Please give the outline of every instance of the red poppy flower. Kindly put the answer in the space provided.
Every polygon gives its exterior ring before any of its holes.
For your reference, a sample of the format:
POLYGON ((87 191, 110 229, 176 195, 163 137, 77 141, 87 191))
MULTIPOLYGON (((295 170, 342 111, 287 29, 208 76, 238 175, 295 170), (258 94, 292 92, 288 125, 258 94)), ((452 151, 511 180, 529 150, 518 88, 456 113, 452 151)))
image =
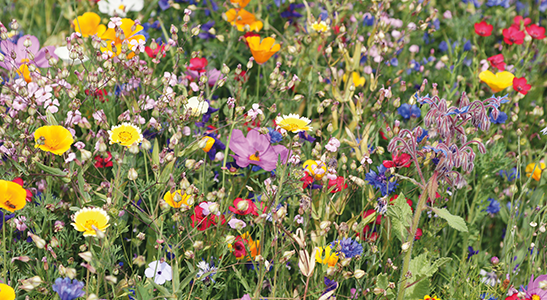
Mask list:
POLYGON ((190 64, 188 68, 190 70, 197 71, 200 73, 201 73, 205 72, 205 68, 208 64, 208 62, 206 58, 193 58, 191 59, 190 60, 190 64))
POLYGON ((314 177, 309 175, 308 173, 305 173, 305 177, 304 177, 299 181, 303 181, 303 189, 306 189, 309 185, 313 184, 314 180, 314 177))
POLYGON ((526 30, 528 33, 532 38, 540 40, 545 38, 546 37, 545 34, 546 29, 543 27, 539 26, 535 24, 533 24, 526 28, 526 30))
MULTIPOLYGON (((22 178, 18 177, 14 179, 11 181, 20 185, 20 186, 24 188, 24 180, 22 178)), ((33 195, 31 191, 27 189, 25 189, 26 191, 26 201, 31 203, 33 195)))
POLYGON ((502 34, 503 32, 504 40, 505 42, 510 45, 515 44, 519 44, 517 45, 523 44, 525 36, 524 32, 514 28, 515 27, 510 27, 506 29, 503 29, 502 34))
POLYGON ((505 69, 506 63, 504 62, 504 58, 503 54, 499 54, 490 57, 487 59, 493 67, 498 69, 500 71, 504 71, 505 69))
MULTIPOLYGON (((85 92, 85 94, 89 96, 90 95, 94 97, 99 99, 100 101, 104 103, 105 101, 104 95, 105 96, 109 94, 108 93, 106 89, 96 89, 94 92, 88 89, 86 89, 85 92)), ((107 99, 105 100, 107 101, 109 100, 107 99)))
POLYGON ((418 228, 416 232, 415 239, 416 240, 420 240, 420 239, 423 234, 422 230, 419 228, 418 228))
MULTIPOLYGON (((363 213, 363 219, 365 219, 370 215, 376 212, 374 209, 369 209, 363 213)), ((375 222, 377 225, 381 224, 382 216, 383 215, 378 214, 376 218, 375 222)))
POLYGON ((336 187, 331 191, 331 193, 335 193, 347 188, 348 184, 346 183, 345 182, 344 177, 340 176, 336 178, 338 179, 332 180, 331 178, 328 183, 328 189, 331 189, 332 187, 336 187))
POLYGON ((258 217, 257 208, 253 201, 249 199, 236 198, 233 202, 233 206, 229 206, 229 210, 236 214, 241 215, 245 215, 252 214, 258 217))
POLYGON ((385 136, 385 134, 381 129, 379 132, 382 139, 387 140, 389 139, 385 136))
MULTIPOLYGON (((155 47, 157 48, 155 49, 153 49, 148 46, 145 47, 145 51, 147 55, 151 58, 156 58, 156 56, 161 52, 159 51, 164 52, 165 46, 165 44, 164 44, 160 46, 155 47)), ((163 53, 163 57, 165 57, 165 55, 167 54, 163 53)))
POLYGON ((407 168, 410 167, 411 163, 411 157, 410 155, 406 153, 401 153, 403 154, 399 155, 392 154, 392 161, 384 160, 383 162, 383 166, 387 168, 391 168, 395 167, 399 168, 403 167, 407 168))
POLYGON ((519 78, 515 77, 513 80, 513 89, 518 92, 524 95, 526 95, 531 88, 531 85, 526 83, 528 82, 527 81, 525 77, 519 78))
POLYGON ((112 167, 113 165, 111 152, 106 151, 107 155, 108 156, 104 157, 104 158, 99 155, 95 156, 94 158, 96 161, 94 165, 97 168, 101 168, 112 167))
POLYGON ((531 23, 531 19, 529 18, 524 18, 521 16, 515 16, 513 20, 513 24, 510 26, 518 30, 522 29, 521 28, 521 21, 524 25, 524 27, 529 26, 527 25, 531 23))
POLYGON ((246 71, 242 70, 239 75, 237 74, 235 74, 234 79, 239 82, 240 81, 244 83, 247 82, 248 78, 248 74, 247 76, 246 71))
POLYGON ((486 21, 482 21, 478 23, 475 23, 474 25, 475 33, 479 35, 480 36, 486 37, 491 35, 493 30, 493 25, 491 25, 485 22, 486 21))
MULTIPOLYGON (((212 226, 216 225, 219 219, 219 217, 213 214, 206 215, 205 216, 203 212, 203 208, 198 205, 194 207, 194 214, 190 216, 192 221, 192 226, 193 228, 197 227, 199 231, 203 231, 207 229, 211 226, 212 226)), ((221 224, 225 224, 226 221, 224 216, 222 215, 221 214, 220 219, 221 224)))
POLYGON ((246 256, 246 250, 244 241, 241 239, 235 242, 234 241, 233 248, 234 249, 233 253, 236 258, 244 258, 242 257, 246 256))

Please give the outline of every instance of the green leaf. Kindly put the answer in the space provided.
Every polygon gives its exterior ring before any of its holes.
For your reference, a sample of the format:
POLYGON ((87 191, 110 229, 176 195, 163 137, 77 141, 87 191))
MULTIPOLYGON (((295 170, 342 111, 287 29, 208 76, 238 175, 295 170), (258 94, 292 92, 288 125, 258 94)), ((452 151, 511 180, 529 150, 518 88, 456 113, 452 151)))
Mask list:
POLYGON ((377 276, 377 279, 376 283, 377 287, 382 289, 386 290, 388 286, 388 281, 387 274, 384 273, 377 276))
POLYGON ((154 142, 153 150, 152 155, 152 160, 153 164, 160 166, 159 165, 159 144, 157 139, 155 139, 154 142))
POLYGON ((407 203, 404 194, 402 194, 397 197, 393 203, 393 205, 389 205, 387 211, 387 215, 391 217, 392 224, 392 228, 396 237, 402 242, 406 242, 409 228, 412 216, 412 211, 410 207, 407 203))
POLYGON ((47 166, 46 166, 39 162, 36 162, 36 164, 39 168, 47 173, 58 176, 60 176, 64 177, 68 175, 68 173, 61 170, 60 169, 47 166))
POLYGON ((252 291, 247 281, 242 275, 240 271, 235 266, 231 266, 234 271, 241 284, 244 286, 245 290, 245 292, 249 294, 253 293, 253 289, 252 291))
MULTIPOLYGON (((422 299, 424 296, 429 294, 429 280, 426 278, 406 288, 404 298, 406 300, 415 300, 422 299)), ((416 281, 412 281, 414 282, 409 282, 409 284, 411 284, 416 281)))
POLYGON ((49 125, 58 125, 58 124, 55 118, 51 112, 47 111, 46 112, 46 120, 49 125))
POLYGON ((449 211, 444 208, 438 208, 432 207, 431 210, 440 217, 446 220, 447 221, 449 226, 459 231, 464 232, 468 232, 468 229, 464 219, 458 216, 454 215, 452 215, 449 211))

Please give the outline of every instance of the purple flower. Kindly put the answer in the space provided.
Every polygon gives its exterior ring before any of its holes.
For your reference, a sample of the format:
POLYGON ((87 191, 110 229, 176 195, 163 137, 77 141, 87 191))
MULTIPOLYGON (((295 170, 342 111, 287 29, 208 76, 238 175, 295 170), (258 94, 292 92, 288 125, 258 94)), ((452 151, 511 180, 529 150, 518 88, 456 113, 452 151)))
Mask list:
POLYGON ((215 23, 214 21, 210 21, 206 23, 202 25, 201 24, 200 32, 198 35, 199 38, 204 39, 212 39, 216 38, 216 35, 213 34, 208 31, 215 25, 215 23))
MULTIPOLYGON (((338 283, 337 282, 326 277, 324 277, 324 283, 326 286, 325 291, 321 294, 324 295, 329 292, 334 290, 338 287, 338 283)), ((334 297, 332 296, 328 299, 333 298, 334 300, 334 297)))
POLYGON ((257 129, 250 130, 246 138, 240 129, 233 130, 230 142, 229 147, 235 154, 234 156, 237 166, 244 168, 251 164, 256 165, 267 171, 275 170, 279 155, 282 163, 286 163, 289 151, 285 146, 279 145, 271 145, 270 141, 271 139, 270 134, 260 134, 257 129))
POLYGON ((49 46, 40 49, 40 41, 35 37, 30 35, 26 35, 18 39, 17 45, 11 41, 5 40, 0 42, 0 52, 5 54, 4 62, 0 62, 0 67, 9 70, 16 68, 23 64, 33 64, 41 68, 46 68, 50 66, 46 57, 46 52, 49 52, 50 57, 59 58, 54 54, 55 46, 49 46), (12 58, 13 53, 15 53, 15 59, 12 58), (31 45, 27 48, 24 44, 31 45))
POLYGON ((547 281, 547 275, 544 275, 538 276, 536 280, 534 280, 534 275, 532 275, 528 284, 526 292, 526 298, 533 299, 547 299, 547 290, 543 289, 539 286, 542 281, 547 281), (532 297, 535 296, 537 297, 532 297))
MULTIPOLYGON (((209 86, 214 86, 214 85, 219 79, 223 78, 221 71, 213 68, 213 69, 208 70, 206 71, 206 75, 208 79, 208 82, 209 86)), ((199 74, 198 71, 191 70, 188 70, 187 73, 193 80, 199 80, 200 76, 200 72, 199 74)))
POLYGON ((84 283, 79 281, 75 279, 73 281, 68 277, 63 279, 61 278, 57 278, 52 288, 59 296, 61 300, 72 300, 85 295, 85 292, 81 289, 84 287, 84 283))

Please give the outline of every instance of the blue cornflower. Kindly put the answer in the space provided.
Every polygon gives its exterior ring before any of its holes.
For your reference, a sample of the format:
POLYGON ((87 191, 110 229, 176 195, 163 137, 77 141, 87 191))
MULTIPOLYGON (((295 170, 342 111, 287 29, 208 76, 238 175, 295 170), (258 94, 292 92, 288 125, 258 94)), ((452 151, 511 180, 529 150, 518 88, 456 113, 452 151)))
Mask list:
POLYGON ((481 4, 477 1, 479 0, 461 0, 463 4, 471 3, 477 8, 479 8, 481 4))
POLYGON ((389 65, 390 63, 391 65, 396 67, 397 65, 398 67, 398 60, 397 58, 393 58, 389 61, 389 65))
POLYGON ((420 108, 416 105, 412 105, 405 103, 400 106, 397 111, 404 119, 410 119, 411 117, 418 118, 421 116, 421 112, 420 108))
POLYGON ((212 39, 216 38, 216 35, 213 34, 208 31, 215 25, 215 21, 209 21, 201 26, 200 29, 200 33, 198 34, 198 38, 207 40, 208 39, 212 39))
POLYGON ((306 132, 304 131, 300 131, 298 134, 300 139, 302 139, 311 143, 315 142, 316 139, 306 132))
POLYGON ((84 283, 79 281, 75 279, 72 281, 69 277, 63 279, 61 278, 57 278, 52 288, 59 296, 63 300, 72 300, 85 295, 85 292, 81 289, 84 287, 84 283))
POLYGON ((499 173, 500 176, 503 177, 505 176, 507 180, 511 182, 512 181, 516 179, 514 178, 520 178, 520 174, 517 172, 517 168, 515 167, 511 169, 510 169, 508 173, 506 170, 501 170, 499 173))
POLYGON ((486 199, 490 202, 488 207, 486 208, 486 212, 490 214, 495 214, 499 212, 501 208, 501 207, 500 203, 496 200, 492 198, 491 198, 486 199))
POLYGON ((268 127, 268 129, 270 137, 270 141, 272 144, 280 142, 283 138, 282 134, 276 131, 272 128, 268 127))
POLYGON ((290 24, 291 23, 293 22, 295 18, 300 18, 304 16, 295 10, 298 9, 305 7, 305 5, 303 4, 290 4, 286 11, 281 12, 280 16, 283 18, 285 18, 289 19, 290 24))
POLYGON ((547 0, 543 0, 540 2, 539 9, 541 12, 545 12, 547 9, 547 0))
POLYGON ((373 16, 369 13, 365 13, 364 15, 363 22, 363 26, 373 26, 374 24, 374 16, 373 16))
POLYGON ((393 176, 386 176, 387 169, 383 165, 377 166, 378 173, 372 170, 365 175, 365 180, 369 182, 369 184, 380 190, 383 197, 393 192, 397 186, 396 180, 388 180, 393 176))
POLYGON ((448 43, 447 45, 446 41, 441 41, 439 44, 439 49, 441 52, 445 52, 448 51, 448 43))
POLYGON ((498 117, 497 119, 494 119, 491 113, 490 115, 490 119, 491 123, 498 124, 504 124, 508 118, 507 114, 504 112, 499 112, 498 117))
POLYGON ((169 7, 170 9, 170 5, 168 0, 159 0, 158 4, 161 10, 164 11, 168 9, 169 7))
POLYGON ((464 43, 463 50, 464 51, 470 51, 472 48, 471 42, 468 40, 464 43))
POLYGON ((339 244, 341 248, 340 252, 344 253, 345 257, 347 258, 351 258, 362 254, 363 250, 363 246, 359 243, 355 241, 350 238, 343 238, 342 240, 338 240, 331 243, 332 248, 335 249, 337 244, 339 244))
POLYGON ((419 143, 425 138, 428 136, 428 131, 426 130, 422 130, 422 135, 417 138, 417 143, 419 143))
MULTIPOLYGON (((324 292, 321 294, 323 295, 329 292, 334 290, 338 287, 338 283, 337 282, 326 277, 324 277, 324 282, 326 286, 326 288, 324 292)), ((333 297, 332 295, 329 299, 333 297)))
POLYGON ((497 300, 499 299, 491 296, 489 295, 491 294, 484 293, 480 295, 480 299, 483 300, 497 300))
POLYGON ((490 7, 499 6, 505 8, 509 8, 510 6, 509 0, 488 0, 486 4, 486 6, 490 7))
POLYGON ((469 250, 468 256, 467 260, 468 258, 468 260, 473 256, 478 254, 479 252, 479 250, 477 250, 475 251, 472 246, 468 246, 468 252, 469 250))

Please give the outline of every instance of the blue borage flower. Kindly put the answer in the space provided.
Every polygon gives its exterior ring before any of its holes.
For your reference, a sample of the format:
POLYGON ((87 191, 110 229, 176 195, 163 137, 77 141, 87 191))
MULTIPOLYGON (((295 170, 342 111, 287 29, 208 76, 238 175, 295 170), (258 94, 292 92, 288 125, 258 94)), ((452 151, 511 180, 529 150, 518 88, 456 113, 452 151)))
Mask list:
POLYGON ((502 177, 504 177, 510 182, 514 180, 516 179, 514 178, 520 178, 520 174, 518 172, 516 167, 515 167, 511 169, 510 168, 509 172, 505 170, 501 170, 499 171, 499 175, 502 177))
POLYGON ((479 250, 477 250, 475 251, 472 246, 468 246, 468 258, 467 258, 468 260, 472 258, 471 257, 478 254, 479 252, 479 250))
POLYGON ((421 111, 419 107, 415 105, 412 105, 405 103, 398 108, 398 112, 403 118, 407 120, 411 118, 419 118, 421 115, 421 111))
POLYGON ((487 213, 492 214, 492 215, 497 213, 500 211, 501 207, 500 203, 496 200, 492 198, 488 198, 489 204, 487 208, 485 210, 487 213))
MULTIPOLYGON (((338 287, 338 283, 337 282, 326 277, 324 277, 324 283, 326 286, 325 291, 321 294, 323 295, 329 292, 334 290, 338 287)), ((335 298, 332 296, 327 299, 335 298)))
POLYGON ((65 278, 57 278, 52 288, 59 296, 63 300, 72 300, 85 295, 85 292, 81 289, 84 287, 84 283, 79 281, 75 279, 73 281, 69 277, 65 278))
POLYGON ((340 252, 344 254, 346 258, 351 258, 362 254, 363 250, 363 248, 361 244, 354 240, 350 238, 344 238, 341 240, 332 241, 331 246, 333 249, 337 249, 339 244, 340 248, 340 252))
POLYGON ((386 176, 386 171, 389 170, 382 165, 377 166, 378 173, 372 170, 365 175, 365 180, 369 182, 369 184, 380 190, 382 194, 382 196, 386 196, 394 191, 398 184, 397 184, 396 180, 390 180, 393 175, 386 176))

